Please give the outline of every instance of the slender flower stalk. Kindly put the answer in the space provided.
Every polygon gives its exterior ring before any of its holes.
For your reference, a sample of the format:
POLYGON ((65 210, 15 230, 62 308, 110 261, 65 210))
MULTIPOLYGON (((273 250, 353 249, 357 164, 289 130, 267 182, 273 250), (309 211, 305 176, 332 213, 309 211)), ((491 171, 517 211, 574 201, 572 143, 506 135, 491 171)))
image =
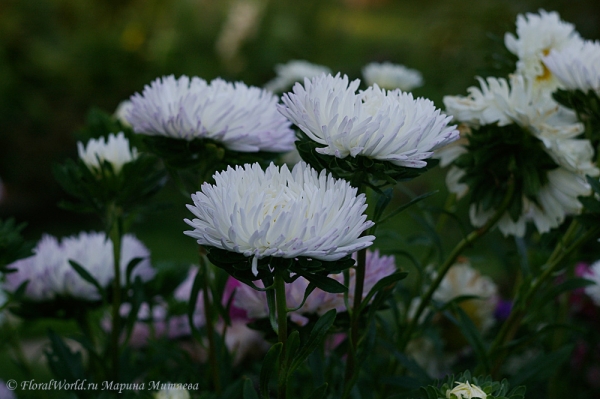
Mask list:
POLYGON ((511 202, 515 191, 515 184, 513 178, 508 183, 508 187, 505 197, 493 216, 489 219, 484 226, 472 232, 466 237, 458 243, 444 263, 440 268, 436 277, 423 297, 421 302, 415 313, 406 328, 401 341, 400 350, 404 349, 410 340, 412 334, 417 325, 420 318, 425 309, 429 304, 435 292, 441 283, 444 277, 461 253, 469 246, 488 232, 499 221, 511 202))
POLYGON ((119 379, 120 340, 120 309, 122 300, 121 283, 122 279, 121 274, 120 260, 121 256, 122 230, 122 219, 121 212, 116 206, 110 207, 108 218, 111 222, 110 228, 109 237, 113 245, 114 273, 112 299, 112 313, 111 350, 112 366, 113 380, 118 383, 119 379))
POLYGON ((595 237, 600 233, 600 226, 593 227, 580 236, 580 226, 577 220, 573 220, 569 228, 556 247, 542 268, 543 272, 538 278, 534 280, 524 295, 515 297, 513 309, 490 347, 489 352, 490 356, 497 356, 496 360, 491 370, 492 374, 497 374, 499 369, 508 353, 502 347, 512 339, 518 330, 523 319, 527 311, 528 305, 536 294, 553 275, 556 270, 565 259, 577 249, 586 242, 595 237))
POLYGON ((290 356, 289 349, 287 343, 287 308, 285 288, 285 283, 283 275, 283 270, 276 269, 275 272, 274 279, 276 303, 278 342, 282 343, 282 350, 279 362, 279 372, 278 395, 278 399, 285 399, 287 395, 287 372, 288 356, 290 356))

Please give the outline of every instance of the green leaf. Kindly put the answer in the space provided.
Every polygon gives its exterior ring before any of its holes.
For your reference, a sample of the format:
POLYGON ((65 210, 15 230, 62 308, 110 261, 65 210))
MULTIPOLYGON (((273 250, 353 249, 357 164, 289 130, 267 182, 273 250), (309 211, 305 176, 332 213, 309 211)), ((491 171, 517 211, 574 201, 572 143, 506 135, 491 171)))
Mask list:
POLYGON ((542 354, 521 367, 510 380, 511 385, 519 385, 534 381, 540 381, 551 376, 570 356, 573 350, 574 345, 567 345, 556 351, 548 354, 542 354))
POLYGON ((379 225, 389 220, 406 209, 439 192, 439 189, 434 191, 428 192, 418 196, 412 199, 408 202, 402 205, 391 212, 378 222, 379 225))
POLYGON ((306 278, 309 282, 313 284, 318 288, 326 292, 331 293, 344 293, 348 291, 348 288, 336 280, 323 275, 307 273, 299 273, 302 277, 306 278))
POLYGON ((482 337, 479 331, 468 315, 457 305, 453 303, 452 310, 459 317, 456 319, 450 317, 451 321, 455 322, 462 332, 474 351, 479 363, 483 365, 487 371, 491 369, 491 363, 489 358, 487 355, 487 350, 482 337))
POLYGON ((136 258, 131 259, 126 268, 126 287, 130 287, 129 286, 131 282, 131 276, 135 268, 144 258, 140 257, 136 257, 136 258))
POLYGON ((309 395, 307 399, 323 399, 325 398, 327 393, 328 383, 323 383, 325 384, 320 385, 316 390, 309 395))
POLYGON ((251 380, 247 378, 245 378, 243 390, 243 399, 259 399, 259 397, 255 389, 251 380))
POLYGON ((363 300, 359 309, 359 313, 363 311, 364 309, 369 303, 375 294, 376 295, 380 291, 386 289, 390 291, 394 288, 397 282, 407 277, 408 273, 406 272, 396 272, 379 280, 371 289, 367 295, 363 300))
POLYGON ((336 316, 336 309, 331 309, 319 318, 312 329, 308 339, 301 348, 288 370, 288 376, 303 363, 306 359, 317 347, 324 339, 335 320, 336 316))
POLYGON ((259 387, 261 396, 265 399, 270 399, 269 390, 269 384, 271 377, 272 373, 277 369, 278 365, 278 361, 283 347, 283 343, 279 342, 271 347, 265 356, 261 369, 260 374, 260 383, 259 387))
POLYGON ((94 286, 97 290, 103 300, 106 300, 106 293, 104 289, 94 277, 89 273, 87 269, 86 269, 76 262, 72 260, 69 260, 69 263, 71 266, 77 273, 80 277, 94 286))

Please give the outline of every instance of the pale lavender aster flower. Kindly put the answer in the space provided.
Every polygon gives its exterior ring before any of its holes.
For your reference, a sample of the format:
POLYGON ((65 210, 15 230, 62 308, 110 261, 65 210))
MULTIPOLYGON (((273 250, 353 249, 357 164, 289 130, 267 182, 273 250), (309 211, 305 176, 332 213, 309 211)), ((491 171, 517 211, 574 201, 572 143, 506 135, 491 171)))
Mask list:
POLYGON ((600 41, 585 41, 585 42, 563 48, 562 50, 553 49, 547 56, 543 57, 543 61, 545 65, 559 81, 566 90, 581 90, 585 92, 592 90, 600 95, 600 41))
POLYGON ((386 62, 382 63, 370 63, 365 66, 362 71, 363 78, 368 86, 377 85, 383 89, 391 90, 398 89, 405 91, 410 91, 423 85, 423 78, 421 73, 417 70, 409 68, 403 65, 386 62))
POLYGON ((324 74, 328 74, 332 72, 328 67, 311 63, 303 60, 292 60, 284 64, 278 64, 275 68, 277 75, 274 79, 268 82, 264 86, 264 88, 273 92, 282 92, 292 87, 297 82, 301 82, 306 78, 312 78, 324 74))
POLYGON ((119 173, 124 164, 134 161, 138 156, 137 148, 130 148, 129 141, 125 136, 123 132, 119 132, 117 135, 109 134, 108 139, 101 137, 98 139, 90 139, 84 147, 82 142, 77 142, 79 158, 86 164, 90 170, 95 171, 100 170, 101 164, 105 161, 109 162, 112 166, 115 173, 119 173))
MULTIPOLYGON (((59 297, 68 297, 93 301, 101 298, 95 287, 81 278, 69 263, 69 260, 73 260, 87 270, 98 282, 102 287, 107 287, 114 277, 114 267, 112 247, 112 242, 106 238, 104 233, 87 233, 83 232, 76 236, 63 238, 61 242, 54 236, 44 235, 35 248, 33 256, 17 261, 8 266, 16 271, 5 276, 4 289, 9 292, 14 292, 24 281, 29 281, 25 291, 25 297, 32 301, 49 301, 59 297)), ((148 249, 132 235, 124 235, 122 242, 120 265, 122 272, 122 284, 124 284, 126 268, 129 262, 135 258, 143 258, 133 271, 132 278, 140 277, 144 281, 148 281, 154 276, 155 272, 150 263, 148 249)))
POLYGON ((363 232, 373 225, 363 213, 367 207, 364 194, 357 195, 357 190, 344 180, 334 178, 324 170, 320 174, 302 161, 290 171, 286 165, 279 167, 272 163, 264 172, 258 164, 231 167, 214 175, 215 185, 204 183, 200 192, 192 195, 193 205, 188 205, 188 209, 194 214, 196 218, 184 221, 195 230, 183 232, 196 239, 200 245, 215 247, 253 257, 252 271, 257 274, 257 260, 269 256, 286 258, 307 257, 327 261, 334 261, 373 244, 374 236, 360 236, 363 232))
POLYGON ((250 87, 241 82, 230 83, 218 78, 208 83, 200 78, 183 76, 178 79, 171 75, 157 79, 145 87, 142 94, 136 93, 131 98, 132 104, 126 119, 132 125, 135 132, 153 136, 162 136, 190 141, 196 139, 210 139, 221 143, 230 150, 242 152, 285 152, 294 149, 295 136, 288 121, 278 113, 276 107, 277 97, 270 92, 256 87, 250 87))
MULTIPOLYGON (((15 396, 13 389, 14 391, 15 386, 12 386, 12 389, 9 389, 6 384, 3 380, 0 380, 0 399, 16 399, 16 394, 15 396)), ((15 380, 11 381, 14 382, 14 381, 15 380)))
POLYGON ((292 92, 284 94, 282 98, 284 105, 278 105, 279 110, 295 124, 312 140, 322 146, 316 152, 341 158, 362 156, 391 163, 398 166, 413 168, 421 168, 427 165, 424 159, 430 158, 435 150, 457 139, 458 133, 454 126, 447 126, 451 118, 441 113, 430 100, 420 98, 414 99, 412 95, 398 90, 390 91, 382 90, 376 85, 358 93, 359 80, 349 82, 348 77, 322 75, 311 80, 305 79, 304 86, 298 83, 294 87, 292 92))
POLYGON ((589 268, 587 272, 583 277, 594 282, 595 284, 588 286, 584 288, 585 292, 593 301, 595 305, 600 306, 600 260, 593 263, 589 268))
MULTIPOLYGON (((289 313, 290 320, 300 325, 305 325, 308 321, 307 315, 321 315, 332 309, 342 312, 347 311, 344 300, 344 294, 329 293, 317 288, 308 296, 303 306, 299 309, 289 313)), ((394 256, 381 256, 378 250, 368 251, 366 257, 366 277, 364 283, 363 299, 379 280, 397 271, 394 256)), ((246 310, 248 317, 252 319, 268 317, 268 308, 265 293, 254 289, 246 285, 240 285, 233 304, 239 308, 246 310)), ((301 304, 309 283, 305 278, 300 277, 292 283, 286 285, 286 299, 288 308, 296 308, 301 304)), ((349 268, 349 280, 348 303, 352 305, 354 298, 354 289, 356 280, 355 273, 355 268, 349 268)), ((343 273, 328 276, 344 284, 344 279, 343 273)), ((257 285, 262 287, 261 282, 257 282, 257 285)), ((352 256, 356 260, 356 252, 352 256)))

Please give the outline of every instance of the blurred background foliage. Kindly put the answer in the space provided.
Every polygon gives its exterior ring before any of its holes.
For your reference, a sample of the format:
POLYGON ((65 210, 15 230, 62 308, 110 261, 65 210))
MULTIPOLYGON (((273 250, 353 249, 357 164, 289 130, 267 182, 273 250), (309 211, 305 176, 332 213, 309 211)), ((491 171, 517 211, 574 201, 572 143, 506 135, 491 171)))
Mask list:
MULTIPOLYGON (((392 0, 23 0, 1 0, 0 5, 0 176, 6 189, 0 204, 0 218, 14 217, 29 224, 25 233, 34 241, 44 232, 59 235, 71 234, 83 229, 101 229, 96 221, 59 210, 55 205, 63 194, 52 177, 50 165, 76 155, 74 132, 83 127, 87 113, 94 106, 112 114, 117 105, 157 77, 169 74, 196 75, 208 80, 220 76, 228 80, 241 80, 248 84, 261 86, 274 77, 274 65, 294 59, 304 59, 358 79, 362 66, 373 61, 388 61, 405 65, 423 72, 426 85, 415 90, 415 95, 431 98, 440 108, 445 94, 465 94, 467 87, 475 83, 475 75, 505 75, 515 69, 503 46, 503 33, 514 30, 517 13, 558 10, 563 20, 573 23, 586 39, 600 39, 600 2, 596 0, 482 0, 474 2, 455 0, 396 1, 392 0)), ((152 250, 155 258, 196 259, 195 249, 180 233, 187 228, 182 219, 188 216, 183 199, 158 198, 176 203, 169 210, 152 216, 136 227, 136 233, 152 250)), ((416 180, 409 187, 416 193, 443 188, 443 171, 437 169, 416 180)))

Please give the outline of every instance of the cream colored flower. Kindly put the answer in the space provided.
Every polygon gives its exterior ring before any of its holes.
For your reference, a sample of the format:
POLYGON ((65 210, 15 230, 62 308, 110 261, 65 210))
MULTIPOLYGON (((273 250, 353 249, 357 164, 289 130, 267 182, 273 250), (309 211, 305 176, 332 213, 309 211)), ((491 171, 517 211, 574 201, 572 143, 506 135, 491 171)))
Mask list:
POLYGON ((474 399, 472 398, 486 399, 487 395, 481 388, 475 385, 471 385, 468 381, 464 383, 458 382, 454 382, 458 385, 452 389, 448 389, 446 392, 446 398, 449 399, 474 399))
POLYGON ((544 64, 560 82, 566 90, 581 90, 585 92, 592 90, 600 94, 600 41, 586 41, 580 44, 569 46, 560 50, 553 49, 547 56, 543 57, 544 64))
POLYGON ((516 36, 511 33, 506 33, 505 42, 506 48, 518 57, 516 72, 532 79, 537 84, 552 90, 560 84, 542 61, 543 57, 548 55, 553 50, 559 50, 579 44, 582 40, 572 24, 562 21, 558 13, 540 10, 538 14, 528 13, 524 15, 518 15, 516 23, 516 36))

